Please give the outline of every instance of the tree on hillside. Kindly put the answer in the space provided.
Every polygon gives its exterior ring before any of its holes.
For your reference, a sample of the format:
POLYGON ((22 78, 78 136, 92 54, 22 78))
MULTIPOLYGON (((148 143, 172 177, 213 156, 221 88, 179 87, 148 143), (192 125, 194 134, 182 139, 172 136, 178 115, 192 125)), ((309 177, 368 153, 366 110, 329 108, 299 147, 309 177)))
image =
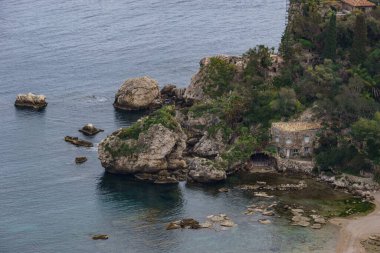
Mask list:
POLYGON ((376 163, 380 163, 380 112, 377 112, 372 120, 365 119, 361 119, 352 125, 352 135, 355 141, 360 144, 361 151, 365 153, 368 157, 376 163))
POLYGON ((330 18, 329 23, 327 28, 327 32, 325 37, 324 48, 323 54, 324 58, 330 59, 334 60, 336 56, 337 38, 336 16, 335 12, 332 12, 330 18))
POLYGON ((302 105, 298 100, 295 92, 293 89, 285 88, 281 88, 278 93, 277 97, 273 100, 270 102, 270 106, 274 113, 278 113, 281 117, 288 117, 292 115, 296 112, 300 111, 302 105))
POLYGON ((360 64, 364 62, 366 58, 366 51, 365 49, 367 41, 367 29, 365 21, 365 17, 362 13, 356 16, 356 18, 354 28, 354 32, 353 43, 351 51, 350 59, 353 64, 360 64))

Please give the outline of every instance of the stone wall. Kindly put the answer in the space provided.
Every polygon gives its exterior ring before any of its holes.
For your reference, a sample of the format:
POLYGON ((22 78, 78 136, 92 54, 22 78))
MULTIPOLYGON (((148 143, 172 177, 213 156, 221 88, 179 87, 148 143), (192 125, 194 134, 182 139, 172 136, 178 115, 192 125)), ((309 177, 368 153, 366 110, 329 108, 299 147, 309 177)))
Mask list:
POLYGON ((299 160, 291 159, 285 159, 280 157, 276 157, 277 163, 277 167, 278 171, 285 172, 285 171, 289 172, 302 173, 311 174, 316 164, 312 161, 299 160))

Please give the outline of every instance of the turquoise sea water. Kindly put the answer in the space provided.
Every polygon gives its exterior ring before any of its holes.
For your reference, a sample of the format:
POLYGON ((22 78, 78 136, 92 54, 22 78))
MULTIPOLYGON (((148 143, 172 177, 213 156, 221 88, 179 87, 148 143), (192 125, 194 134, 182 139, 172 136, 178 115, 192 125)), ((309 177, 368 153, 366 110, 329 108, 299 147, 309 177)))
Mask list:
POLYGON ((215 187, 188 186, 182 183, 177 186, 157 186, 138 183, 126 178, 105 174, 97 158, 96 148, 87 149, 74 147, 64 142, 63 137, 67 135, 81 136, 77 130, 88 122, 105 129, 104 133, 88 139, 96 143, 117 128, 128 126, 139 118, 141 113, 118 113, 112 108, 113 96, 124 79, 149 74, 161 84, 174 83, 182 87, 188 85, 191 75, 197 70, 199 60, 205 56, 223 53, 240 54, 259 43, 277 47, 284 27, 285 1, 233 1, 125 0, 67 0, 63 1, 43 0, 0 0, 0 252, 42 252, 235 252, 329 252, 334 241, 335 228, 327 228, 318 232, 288 226, 285 219, 276 219, 272 225, 263 226, 257 222, 258 216, 247 217, 242 214, 245 206, 259 200, 240 191, 219 194, 215 187), (208 215, 221 212, 228 214, 239 226, 228 231, 165 231, 165 223, 179 218, 190 217, 202 220, 208 215), (16 93, 30 92, 47 94, 49 105, 45 111, 35 112, 14 109, 13 103, 16 93), (111 237, 106 241, 92 241, 91 234, 106 233, 111 237), (74 157, 85 154, 89 159, 86 164, 75 166, 74 157))

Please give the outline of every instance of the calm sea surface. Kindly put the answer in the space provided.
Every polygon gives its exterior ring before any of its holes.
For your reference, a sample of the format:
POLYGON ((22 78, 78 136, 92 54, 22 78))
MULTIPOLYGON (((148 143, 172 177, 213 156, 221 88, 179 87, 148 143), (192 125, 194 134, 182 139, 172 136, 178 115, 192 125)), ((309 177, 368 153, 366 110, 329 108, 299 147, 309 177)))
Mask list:
POLYGON ((106 175, 97 159, 96 149, 77 148, 62 141, 65 135, 81 136, 77 130, 87 122, 107 130, 93 138, 86 138, 96 143, 117 128, 128 126, 139 118, 140 114, 114 112, 112 105, 114 94, 123 80, 137 76, 148 75, 158 80, 160 84, 173 83, 183 87, 188 84, 192 74, 196 72, 199 60, 205 56, 217 54, 241 54, 250 47, 261 44, 277 47, 284 27, 285 13, 285 0, 264 1, 186 0, 86 0, 0 0, 0 252, 108 252, 234 252, 324 252, 333 241, 334 228, 327 228, 319 232, 287 226, 287 220, 274 219, 274 224, 265 226, 258 224, 259 215, 247 217, 242 214, 246 206, 259 200, 240 191, 218 193, 216 187, 192 187, 182 183, 177 186, 160 186, 141 184, 122 177, 106 175), (239 226, 228 231, 165 231, 165 224, 175 219, 193 217, 202 220, 208 215, 221 212, 228 214, 239 226), (13 105, 16 94, 30 91, 47 95, 49 104, 44 112, 16 110, 13 105), (106 241, 92 241, 91 235, 104 232, 111 237, 106 241), (74 157, 80 155, 88 156, 89 161, 81 166, 74 165, 74 157))

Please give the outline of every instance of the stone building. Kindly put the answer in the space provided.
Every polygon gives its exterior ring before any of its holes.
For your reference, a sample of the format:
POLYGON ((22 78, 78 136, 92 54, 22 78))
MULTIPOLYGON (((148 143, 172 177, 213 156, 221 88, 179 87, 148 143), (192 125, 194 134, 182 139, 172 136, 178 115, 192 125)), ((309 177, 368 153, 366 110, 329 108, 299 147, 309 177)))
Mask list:
POLYGON ((273 145, 277 148, 277 152, 281 158, 306 158, 312 156, 315 143, 316 136, 321 127, 318 123, 304 122, 279 122, 275 123, 272 123, 271 131, 272 141, 273 145))
POLYGON ((349 11, 359 10, 364 12, 368 12, 375 8, 376 8, 376 4, 366 0, 342 0, 342 9, 349 11))

